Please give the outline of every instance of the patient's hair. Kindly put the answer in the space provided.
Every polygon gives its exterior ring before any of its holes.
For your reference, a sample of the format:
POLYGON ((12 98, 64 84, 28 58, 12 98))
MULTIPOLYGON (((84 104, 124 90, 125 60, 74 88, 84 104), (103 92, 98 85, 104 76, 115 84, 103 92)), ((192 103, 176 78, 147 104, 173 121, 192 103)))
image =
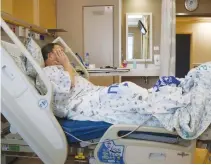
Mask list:
POLYGON ((61 46, 57 43, 49 43, 43 47, 41 48, 43 49, 41 49, 44 61, 48 59, 48 54, 53 51, 53 49, 55 45, 57 45, 61 46))

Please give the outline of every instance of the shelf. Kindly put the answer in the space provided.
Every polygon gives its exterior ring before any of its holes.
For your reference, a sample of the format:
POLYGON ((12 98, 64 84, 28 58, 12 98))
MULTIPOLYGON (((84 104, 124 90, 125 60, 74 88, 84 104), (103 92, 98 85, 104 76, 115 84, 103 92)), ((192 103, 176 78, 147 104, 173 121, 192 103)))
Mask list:
POLYGON ((30 24, 22 20, 16 18, 11 15, 4 12, 1 12, 1 16, 3 20, 4 18, 5 22, 18 26, 21 26, 25 28, 27 28, 34 32, 41 34, 43 34, 44 36, 44 34, 52 36, 53 34, 54 36, 56 32, 67 32, 66 30, 62 29, 46 29, 33 24, 30 24))

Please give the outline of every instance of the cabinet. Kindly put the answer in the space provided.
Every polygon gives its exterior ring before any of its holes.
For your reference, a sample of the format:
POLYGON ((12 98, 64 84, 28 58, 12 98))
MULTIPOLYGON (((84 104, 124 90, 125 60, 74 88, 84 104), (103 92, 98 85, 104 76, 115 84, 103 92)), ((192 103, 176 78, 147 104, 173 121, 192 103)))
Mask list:
POLYGON ((56 0, 39 0, 39 26, 46 28, 56 28, 56 0))
POLYGON ((13 3, 12 5, 13 1, 14 0, 1 0, 1 11, 3 11, 4 12, 12 15, 13 11, 13 3))
POLYGON ((13 13, 12 15, 16 18, 20 19, 28 23, 33 24, 34 24, 34 0, 13 0, 13 13))
POLYGON ((41 27, 46 28, 56 28, 56 0, 2 0, 2 7, 1 11, 2 11, 11 15, 18 19, 22 20, 30 24, 34 24, 41 27))

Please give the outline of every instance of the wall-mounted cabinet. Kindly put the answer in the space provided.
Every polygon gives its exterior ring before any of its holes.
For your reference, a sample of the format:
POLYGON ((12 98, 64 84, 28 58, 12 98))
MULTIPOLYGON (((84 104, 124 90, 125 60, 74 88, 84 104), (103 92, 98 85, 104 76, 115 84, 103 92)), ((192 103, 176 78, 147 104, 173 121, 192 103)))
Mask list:
POLYGON ((4 12, 12 15, 13 13, 13 5, 12 4, 13 0, 1 0, 1 11, 3 11, 4 12))
POLYGON ((13 15, 14 17, 22 20, 28 23, 33 24, 34 24, 34 3, 33 1, 35 0, 13 0, 13 15))
POLYGON ((56 28, 56 0, 2 0, 1 3, 2 3, 2 7, 1 11, 2 11, 11 15, 19 19, 31 24, 34 24, 41 27, 46 28, 56 28))
POLYGON ((39 0, 39 26, 49 29, 54 28, 56 28, 56 0, 39 0))

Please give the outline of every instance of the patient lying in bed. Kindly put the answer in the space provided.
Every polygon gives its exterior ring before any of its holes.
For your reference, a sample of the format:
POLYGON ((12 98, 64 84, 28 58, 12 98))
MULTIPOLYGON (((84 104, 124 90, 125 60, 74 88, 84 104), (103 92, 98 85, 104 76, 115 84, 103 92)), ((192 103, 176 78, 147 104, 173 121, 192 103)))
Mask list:
POLYGON ((96 86, 85 79, 75 74, 71 66, 67 57, 64 52, 62 47, 56 44, 51 43, 42 48, 42 52, 45 62, 45 66, 44 71, 50 80, 53 86, 53 90, 54 94, 53 101, 54 112, 57 117, 78 120, 103 121, 114 124, 133 124, 140 125, 142 124, 157 127, 164 127, 170 131, 176 130, 183 138, 195 138, 201 134, 210 124, 211 120, 211 63, 208 63, 202 67, 191 71, 186 78, 181 81, 180 86, 164 86, 159 89, 159 91, 149 93, 147 89, 142 88, 131 82, 125 82, 118 84, 114 84, 108 87, 96 86))

